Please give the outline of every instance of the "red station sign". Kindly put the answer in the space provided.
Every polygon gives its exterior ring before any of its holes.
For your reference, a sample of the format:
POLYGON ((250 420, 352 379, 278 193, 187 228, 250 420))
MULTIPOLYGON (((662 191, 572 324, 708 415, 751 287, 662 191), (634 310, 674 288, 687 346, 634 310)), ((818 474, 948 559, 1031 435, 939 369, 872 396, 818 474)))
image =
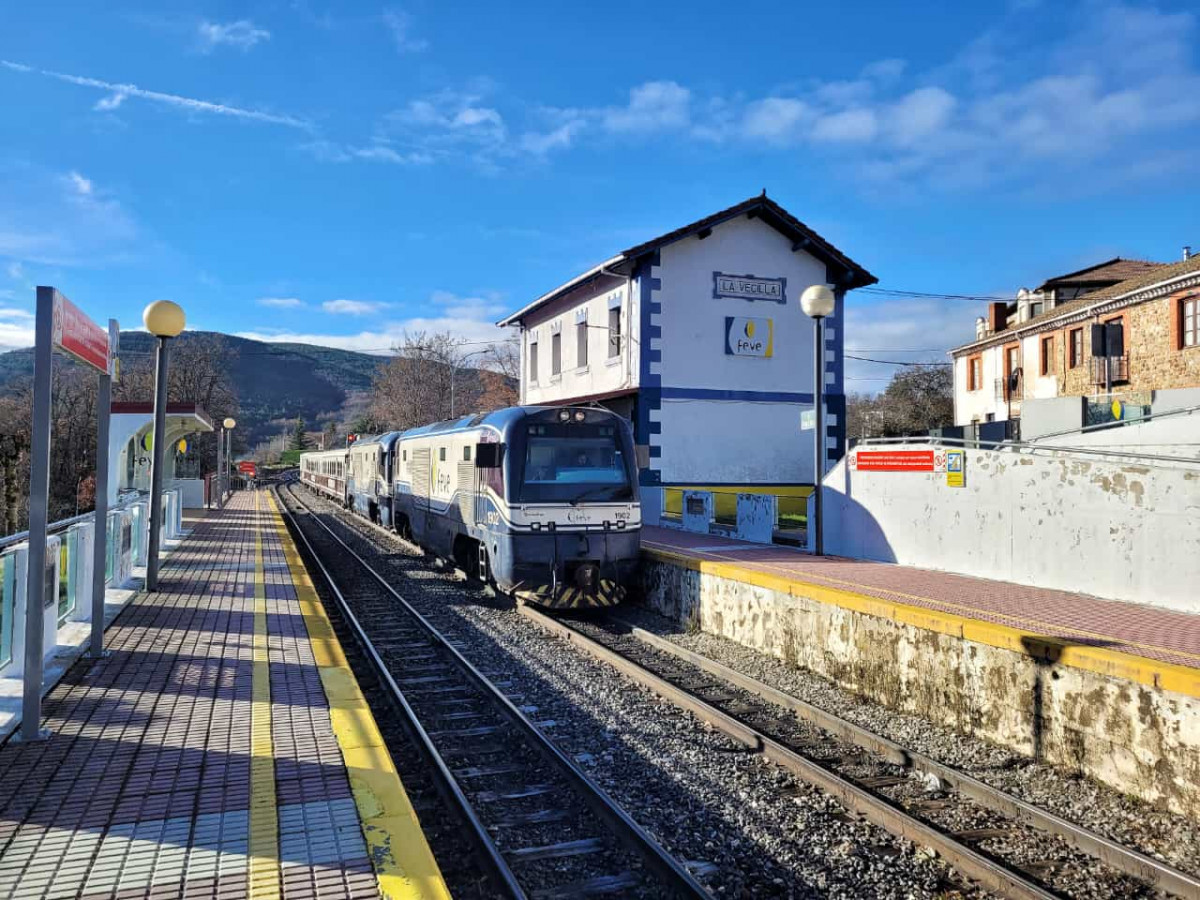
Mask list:
POLYGON ((935 450, 910 450, 889 449, 885 450, 856 450, 851 455, 851 467, 859 471, 910 472, 930 472, 945 470, 944 451, 941 452, 941 469, 936 468, 935 450))
POLYGON ((256 464, 252 461, 242 461, 237 464, 239 473, 251 477, 256 477, 256 464))
POLYGON ((104 373, 110 372, 109 333, 94 322, 66 298, 56 292, 54 298, 52 336, 53 344, 76 359, 104 373))

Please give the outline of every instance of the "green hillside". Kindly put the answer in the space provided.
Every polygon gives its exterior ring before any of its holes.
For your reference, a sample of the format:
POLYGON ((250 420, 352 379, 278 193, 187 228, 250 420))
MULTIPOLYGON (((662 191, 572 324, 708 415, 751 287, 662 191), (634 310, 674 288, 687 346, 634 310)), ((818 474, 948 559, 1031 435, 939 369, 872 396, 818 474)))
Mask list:
MULTIPOLYGON (((222 334, 188 331, 176 339, 180 344, 202 337, 217 339, 234 353, 231 374, 240 402, 239 429, 249 445, 280 432, 279 427, 269 425, 274 420, 302 417, 314 428, 321 418, 339 414, 350 393, 370 390, 373 376, 381 361, 380 357, 339 349, 302 344, 261 342, 222 334)), ((13 380, 32 376, 33 352, 30 348, 0 354, 0 389, 13 380)), ((145 332, 125 332, 121 337, 122 352, 141 355, 153 352, 153 338, 145 332)), ((56 355, 56 365, 71 365, 65 358, 56 355)))

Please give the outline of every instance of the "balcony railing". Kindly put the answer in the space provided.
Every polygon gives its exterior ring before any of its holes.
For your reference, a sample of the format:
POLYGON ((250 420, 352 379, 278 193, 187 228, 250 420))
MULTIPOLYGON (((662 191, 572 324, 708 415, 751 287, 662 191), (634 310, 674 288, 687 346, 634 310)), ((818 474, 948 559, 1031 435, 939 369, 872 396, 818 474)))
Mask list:
POLYGON ((1015 380, 1015 388, 1012 376, 995 378, 995 398, 997 401, 1020 400, 1022 391, 1022 381, 1019 371, 1015 380))
POLYGON ((1128 355, 1112 357, 1092 357, 1091 362, 1091 382, 1095 385, 1126 383, 1129 379, 1128 355))

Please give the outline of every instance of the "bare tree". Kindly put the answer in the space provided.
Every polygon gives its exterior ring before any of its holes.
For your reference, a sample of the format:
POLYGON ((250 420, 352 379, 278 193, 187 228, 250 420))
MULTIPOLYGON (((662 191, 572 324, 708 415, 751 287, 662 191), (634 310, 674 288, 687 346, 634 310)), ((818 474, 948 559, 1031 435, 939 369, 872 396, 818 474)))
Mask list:
POLYGON ((953 423, 953 384, 951 368, 943 366, 913 366, 897 371, 886 389, 880 395, 852 394, 847 396, 847 438, 857 438, 917 434, 953 423))
POLYGON ((447 332, 432 334, 421 331, 405 334, 402 344, 394 348, 396 356, 381 367, 374 381, 370 417, 389 428, 401 430, 445 419, 450 416, 451 396, 451 374, 458 366, 461 359, 461 341, 447 332))

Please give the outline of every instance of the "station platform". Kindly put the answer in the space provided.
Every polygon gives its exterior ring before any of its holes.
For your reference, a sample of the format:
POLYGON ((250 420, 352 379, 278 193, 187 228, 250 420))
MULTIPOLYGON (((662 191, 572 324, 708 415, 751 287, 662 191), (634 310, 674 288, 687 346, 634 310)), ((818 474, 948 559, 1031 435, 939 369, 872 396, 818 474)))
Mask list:
POLYGON ((1069 657, 1058 661, 1111 670, 1116 662, 1123 673, 1159 686, 1166 686, 1200 698, 1200 615, 1072 593, 885 563, 830 556, 819 557, 785 546, 756 544, 718 536, 647 526, 643 531, 643 553, 711 568, 732 578, 777 587, 828 588, 816 598, 863 608, 863 601, 875 601, 874 612, 932 628, 958 630, 968 623, 976 623, 969 633, 973 639, 1005 647, 1012 646, 1015 632, 1028 648, 1032 640, 1052 641, 1070 649, 1069 657))
POLYGON ((47 740, 25 744, 10 740, 0 747, 0 896, 27 898, 86 897, 357 897, 442 898, 450 896, 378 730, 272 497, 265 492, 241 492, 221 512, 206 515, 162 566, 158 593, 136 595, 107 631, 108 658, 78 661, 44 700, 47 740))

